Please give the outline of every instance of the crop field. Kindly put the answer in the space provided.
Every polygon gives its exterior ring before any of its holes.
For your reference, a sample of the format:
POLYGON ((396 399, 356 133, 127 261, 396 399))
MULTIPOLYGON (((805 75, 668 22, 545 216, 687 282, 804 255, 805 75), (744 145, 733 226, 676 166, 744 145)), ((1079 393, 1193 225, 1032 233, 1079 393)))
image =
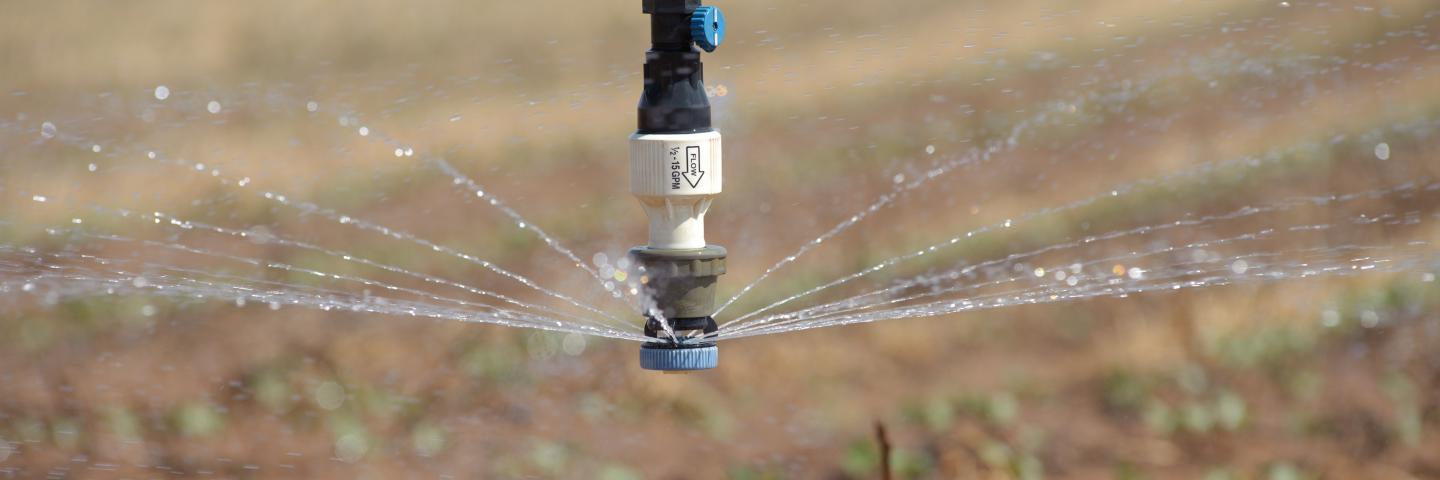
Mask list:
MULTIPOLYGON (((284 305, 122 295, 31 295, 6 276, 0 293, 0 478, 880 478, 886 468, 895 478, 1300 480, 1440 478, 1440 285, 1435 282, 1440 227, 1440 5, 1431 0, 894 1, 780 2, 717 0, 731 21, 729 44, 705 58, 707 85, 726 144, 725 190, 708 217, 708 237, 731 253, 719 296, 727 299, 802 246, 882 199, 884 207, 755 286, 720 316, 723 322, 900 255, 918 258, 784 307, 803 308, 951 268, 1033 252, 1010 273, 1052 279, 1058 266, 1090 261, 1119 280, 1162 265, 1111 258, 1172 245, 1216 245, 1196 255, 1247 255, 1307 246, 1382 245, 1369 256, 1428 256, 1429 270, 1288 277, 1069 300, 1055 298, 950 314, 726 340, 719 370, 668 376, 638 369, 635 342, 464 322, 284 305), (1089 246, 1086 237, 1139 228, 1135 234, 1089 246)), ((331 284, 305 270, 363 277, 425 292, 444 290, 433 283, 264 240, 289 238, 530 302, 554 300, 439 250, 464 251, 641 326, 643 321, 526 227, 539 227, 589 262, 645 242, 645 216, 628 191, 627 161, 649 28, 638 1, 130 1, 18 0, 0 6, 0 268, 26 255, 74 252, 237 276, 252 271, 163 246, 182 245, 296 268, 264 271, 264 281, 320 288, 331 284), (353 217, 413 235, 431 246, 346 227, 353 217), (64 241, 54 228, 88 229, 128 240, 64 241), (484 187, 479 196, 428 162, 438 157, 484 187), (246 235, 203 235, 172 218, 220 226, 246 235), (499 198, 525 221, 488 207, 499 198)))

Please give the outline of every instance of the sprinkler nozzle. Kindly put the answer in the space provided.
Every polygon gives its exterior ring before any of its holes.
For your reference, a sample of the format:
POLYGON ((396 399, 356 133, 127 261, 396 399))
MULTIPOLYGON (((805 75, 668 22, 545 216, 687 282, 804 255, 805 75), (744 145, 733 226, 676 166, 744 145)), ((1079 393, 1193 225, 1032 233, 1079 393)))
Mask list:
MULTIPOLYGON (((667 372, 684 372, 717 368, 719 358, 718 347, 713 340, 679 336, 677 330, 677 336, 668 338, 656 337, 658 341, 645 344, 640 351, 640 362, 643 369, 667 372)), ((700 320, 708 322, 709 326, 706 333, 713 333, 715 324, 713 319, 707 317, 703 319, 686 319, 690 320, 700 320)), ((659 323, 652 318, 651 322, 659 323)), ((651 329, 647 326, 647 332, 651 329)))
POLYGON ((701 346, 695 346, 677 347, 644 345, 640 351, 640 362, 643 369, 668 373, 693 371, 713 369, 717 367, 719 359, 718 347, 712 343, 701 346))
POLYGON ((718 348, 712 339, 704 336, 715 333, 718 327, 713 318, 708 316, 701 318, 692 318, 667 320, 668 325, 662 325, 660 320, 653 318, 647 320, 645 331, 646 336, 658 339, 641 347, 640 357, 641 365, 643 369, 670 372, 681 372, 712 369, 718 365, 718 348))
MULTIPOLYGON (((642 281, 649 296, 654 300, 657 317, 667 319, 667 326, 687 330, 703 330, 708 327, 699 320, 707 319, 715 310, 715 289, 719 276, 726 274, 726 263, 728 252, 723 247, 708 245, 697 249, 662 249, 651 247, 636 247, 629 252, 633 262, 643 270, 642 281)), ((655 322, 653 316, 647 320, 646 334, 650 335, 655 322)))
POLYGON ((655 302, 655 311, 647 318, 643 333, 654 340, 642 346, 640 356, 642 368, 663 371, 689 371, 715 368, 718 363, 718 349, 713 336, 718 330, 718 325, 710 314, 714 309, 714 288, 719 276, 725 273, 726 250, 717 246, 707 246, 701 249, 669 250, 642 247, 631 250, 632 258, 644 269, 646 292, 655 302))

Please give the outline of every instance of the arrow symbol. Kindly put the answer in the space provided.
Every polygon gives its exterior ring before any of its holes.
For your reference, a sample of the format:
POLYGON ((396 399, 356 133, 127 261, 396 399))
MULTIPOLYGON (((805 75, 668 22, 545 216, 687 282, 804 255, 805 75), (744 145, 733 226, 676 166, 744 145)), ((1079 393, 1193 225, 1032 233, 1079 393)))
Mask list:
POLYGON ((705 173, 701 168, 701 155, 699 146, 686 146, 686 169, 680 173, 692 188, 697 188, 700 181, 703 177, 705 173))

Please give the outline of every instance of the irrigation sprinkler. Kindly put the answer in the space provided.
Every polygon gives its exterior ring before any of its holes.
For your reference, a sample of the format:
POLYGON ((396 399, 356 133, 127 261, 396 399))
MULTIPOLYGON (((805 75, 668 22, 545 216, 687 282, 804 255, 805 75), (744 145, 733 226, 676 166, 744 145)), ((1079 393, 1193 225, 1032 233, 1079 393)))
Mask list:
POLYGON ((725 39, 725 20, 719 8, 701 5, 701 0, 643 0, 643 13, 651 15, 651 44, 644 67, 644 90, 638 106, 638 130, 630 139, 631 191, 640 201, 649 219, 649 244, 631 250, 632 257, 644 268, 647 293, 656 303, 646 316, 645 335, 655 339, 640 348, 641 368, 663 371, 689 371, 716 368, 719 350, 713 341, 696 339, 718 328, 713 318, 716 281, 726 271, 726 249, 705 242, 703 220, 715 197, 722 191, 722 153, 720 133, 712 127, 711 110, 703 82, 702 52, 713 52, 725 39))

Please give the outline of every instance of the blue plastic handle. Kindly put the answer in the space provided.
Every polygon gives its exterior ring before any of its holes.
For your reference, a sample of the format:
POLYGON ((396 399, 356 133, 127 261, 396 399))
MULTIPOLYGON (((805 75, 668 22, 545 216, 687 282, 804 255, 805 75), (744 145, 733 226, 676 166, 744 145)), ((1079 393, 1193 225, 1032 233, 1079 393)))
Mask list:
POLYGON ((701 6, 695 10, 691 17, 691 31, 693 39, 698 46, 707 52, 714 52, 724 40, 726 31, 725 17, 719 8, 712 6, 701 6))

